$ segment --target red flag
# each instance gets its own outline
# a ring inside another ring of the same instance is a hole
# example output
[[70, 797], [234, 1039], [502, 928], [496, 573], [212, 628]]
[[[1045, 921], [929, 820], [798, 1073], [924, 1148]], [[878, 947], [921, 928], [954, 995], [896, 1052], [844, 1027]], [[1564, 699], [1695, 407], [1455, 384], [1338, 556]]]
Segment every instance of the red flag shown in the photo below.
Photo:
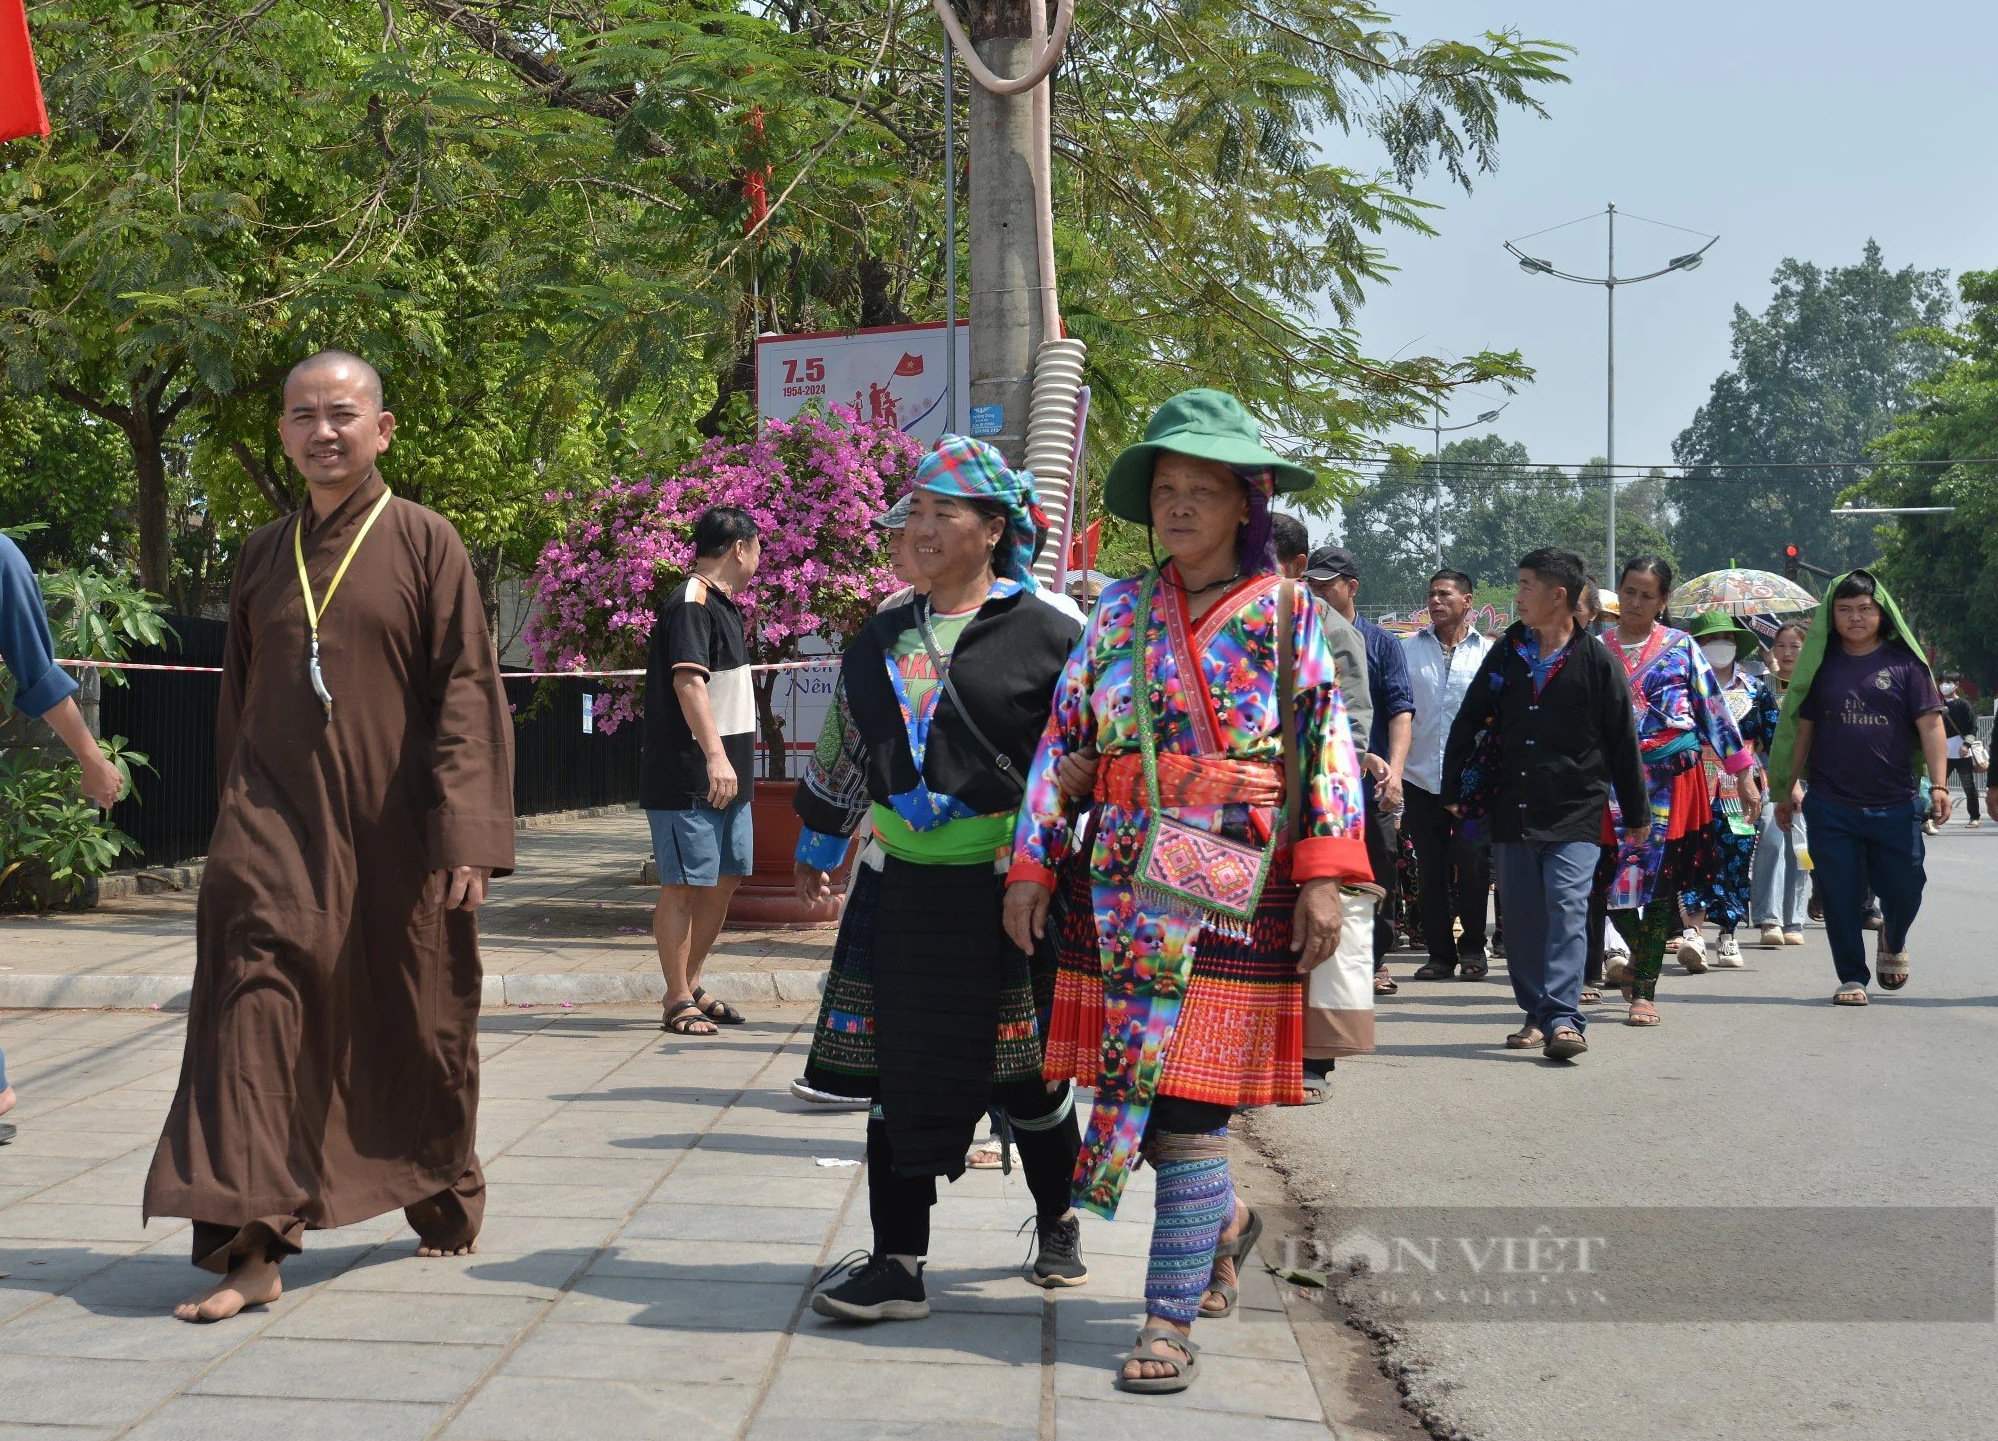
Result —
[[1068, 569], [1073, 572], [1081, 572], [1094, 568], [1099, 548], [1101, 524], [1101, 519], [1090, 523], [1082, 535], [1076, 536], [1071, 542]]
[[900, 377], [911, 377], [923, 375], [925, 368], [925, 361], [923, 355], [912, 353], [905, 353], [896, 366], [894, 374]]
[[47, 136], [50, 131], [27, 28], [24, 0], [0, 0], [0, 142], [28, 136]]
[[[767, 163], [748, 172], [745, 177], [743, 191], [748, 207], [744, 228], [745, 234], [763, 224], [768, 214], [767, 188], [772, 171]], [[763, 113], [760, 106], [752, 109], [749, 121], [749, 128], [754, 148], [761, 149], [764, 137]]]

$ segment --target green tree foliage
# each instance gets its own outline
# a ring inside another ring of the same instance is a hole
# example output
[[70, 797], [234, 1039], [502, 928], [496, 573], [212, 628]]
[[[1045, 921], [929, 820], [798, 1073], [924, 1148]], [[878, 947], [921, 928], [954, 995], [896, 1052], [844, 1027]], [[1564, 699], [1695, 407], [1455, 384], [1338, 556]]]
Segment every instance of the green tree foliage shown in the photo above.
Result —
[[[500, 576], [522, 574], [551, 520], [541, 496], [565, 476], [600, 476], [641, 448], [668, 462], [708, 435], [753, 425], [753, 338], [761, 329], [806, 330], [942, 317], [941, 29], [925, 0], [548, 0], [38, 0], [32, 17], [56, 135], [0, 147], [0, 362], [14, 391], [92, 419], [124, 446], [130, 500], [95, 531], [131, 548], [144, 584], [187, 609], [215, 603], [246, 529], [297, 501], [273, 436], [277, 383], [290, 363], [325, 343], [360, 351], [380, 366], [401, 424], [390, 483], [448, 514], [467, 534], [491, 606]], [[1374, 363], [1361, 354], [1349, 321], [1367, 287], [1386, 282], [1385, 236], [1429, 227], [1410, 186], [1432, 168], [1465, 185], [1493, 163], [1501, 115], [1537, 112], [1563, 52], [1510, 33], [1414, 44], [1361, 0], [1209, 0], [1166, 7], [1085, 1], [1054, 96], [1057, 245], [1068, 325], [1091, 342], [1097, 459], [1125, 443], [1159, 398], [1195, 382], [1234, 388], [1337, 492], [1341, 454], [1454, 381], [1522, 377], [1516, 354]], [[767, 171], [768, 215], [752, 224], [748, 177]]]
[[17, 537], [30, 562], [38, 571], [97, 555], [106, 558], [128, 548], [127, 520], [132, 502], [127, 448], [123, 434], [64, 402], [49, 397], [19, 395], [0, 384], [0, 526], [39, 526]]
[[1869, 241], [1858, 264], [1827, 269], [1794, 259], [1785, 259], [1773, 275], [1775, 293], [1760, 317], [1737, 305], [1732, 325], [1732, 368], [1715, 380], [1710, 398], [1674, 443], [1674, 458], [1686, 468], [1685, 481], [1673, 487], [1687, 564], [1698, 571], [1723, 566], [1736, 556], [1746, 565], [1774, 568], [1786, 543], [1798, 543], [1807, 558], [1834, 571], [1867, 558], [1873, 543], [1862, 527], [1828, 514], [1854, 477], [1850, 470], [1760, 468], [1763, 463], [1857, 461], [1912, 403], [1915, 385], [1942, 359], [1930, 329], [1944, 322], [1949, 302], [1945, 271], [1887, 270], [1877, 244]]
[[[1362, 563], [1369, 602], [1405, 609], [1419, 603], [1436, 565], [1440, 532], [1443, 565], [1469, 573], [1480, 586], [1511, 584], [1519, 557], [1542, 545], [1561, 545], [1579, 552], [1593, 569], [1601, 569], [1606, 529], [1604, 463], [1599, 459], [1573, 473], [1551, 466], [1534, 467], [1524, 445], [1488, 435], [1451, 441], [1435, 458], [1389, 465], [1345, 506], [1345, 541]], [[1662, 472], [1619, 488], [1619, 549], [1626, 554], [1673, 553]]]
[[1894, 506], [1957, 506], [1951, 515], [1901, 517], [1865, 539], [1884, 552], [1883, 566], [1897, 599], [1908, 607], [1925, 640], [1936, 645], [1947, 662], [1965, 669], [1988, 695], [1998, 688], [1998, 633], [1989, 622], [1998, 609], [1998, 467], [1970, 462], [1998, 457], [1998, 271], [1964, 273], [1958, 282], [1966, 316], [1958, 328], [1929, 330], [1920, 338], [1948, 360], [1915, 388], [1916, 407], [1875, 446], [1887, 464], [1851, 492], [1860, 503]]

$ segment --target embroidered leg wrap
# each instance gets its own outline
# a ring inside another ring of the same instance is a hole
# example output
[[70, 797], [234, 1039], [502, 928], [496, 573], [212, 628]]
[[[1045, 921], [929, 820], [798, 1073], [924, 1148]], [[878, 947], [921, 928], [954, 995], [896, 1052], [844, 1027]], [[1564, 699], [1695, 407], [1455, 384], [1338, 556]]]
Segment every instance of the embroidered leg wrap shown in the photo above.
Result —
[[1227, 1128], [1205, 1133], [1153, 1132], [1146, 1139], [1145, 1156], [1156, 1171], [1155, 1219], [1145, 1293], [1147, 1313], [1186, 1325], [1195, 1321], [1211, 1275], [1217, 1241], [1233, 1212], [1234, 1200], [1227, 1159]]
[[1667, 946], [1676, 918], [1676, 905], [1673, 897], [1661, 883], [1659, 895], [1639, 911], [1618, 911], [1613, 914], [1619, 930], [1630, 946], [1635, 998], [1643, 1000], [1654, 1000]]

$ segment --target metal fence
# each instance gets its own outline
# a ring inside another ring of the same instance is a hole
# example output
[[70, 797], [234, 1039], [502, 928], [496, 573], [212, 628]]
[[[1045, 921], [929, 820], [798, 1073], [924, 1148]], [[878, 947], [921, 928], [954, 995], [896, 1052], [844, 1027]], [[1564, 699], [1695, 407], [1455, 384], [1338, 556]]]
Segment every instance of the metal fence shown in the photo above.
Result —
[[[129, 685], [103, 687], [101, 733], [125, 737], [133, 749], [148, 755], [151, 769], [138, 772], [136, 792], [113, 809], [111, 820], [139, 843], [143, 865], [172, 865], [206, 852], [218, 809], [215, 735], [221, 676], [207, 673], [125, 672]], [[534, 680], [507, 679], [504, 690], [516, 716], [515, 810], [523, 815], [633, 802], [637, 799], [642, 726], [630, 723], [611, 735], [585, 732], [582, 718], [589, 681], [556, 680], [543, 700]], [[169, 616], [177, 635], [164, 646], [133, 653], [132, 661], [158, 664], [220, 665], [227, 626], [217, 620]]]

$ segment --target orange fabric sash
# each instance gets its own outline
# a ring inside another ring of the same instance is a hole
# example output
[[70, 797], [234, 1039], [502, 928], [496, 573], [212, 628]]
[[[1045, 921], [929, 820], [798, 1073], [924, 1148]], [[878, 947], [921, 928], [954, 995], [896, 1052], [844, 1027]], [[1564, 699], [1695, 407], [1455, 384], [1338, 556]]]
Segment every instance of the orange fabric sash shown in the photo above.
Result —
[[[1168, 809], [1236, 803], [1259, 807], [1274, 807], [1284, 802], [1283, 768], [1273, 763], [1221, 757], [1165, 753], [1156, 757], [1161, 805]], [[1107, 758], [1098, 770], [1094, 799], [1127, 810], [1144, 810], [1148, 805], [1142, 758], [1138, 753], [1121, 753]]]

